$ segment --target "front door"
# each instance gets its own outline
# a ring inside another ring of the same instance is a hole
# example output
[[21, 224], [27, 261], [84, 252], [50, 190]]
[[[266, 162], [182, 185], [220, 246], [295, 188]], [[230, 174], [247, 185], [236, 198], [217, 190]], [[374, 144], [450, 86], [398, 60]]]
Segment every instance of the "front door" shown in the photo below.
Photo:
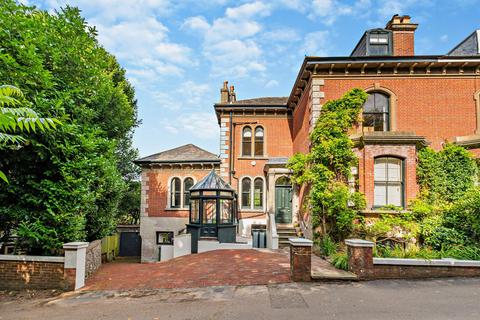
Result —
[[217, 237], [217, 208], [215, 199], [203, 200], [203, 210], [202, 221], [201, 236], [206, 237]]
[[275, 188], [275, 219], [276, 223], [286, 223], [288, 224], [292, 222], [292, 187], [288, 179], [280, 178], [277, 182]]

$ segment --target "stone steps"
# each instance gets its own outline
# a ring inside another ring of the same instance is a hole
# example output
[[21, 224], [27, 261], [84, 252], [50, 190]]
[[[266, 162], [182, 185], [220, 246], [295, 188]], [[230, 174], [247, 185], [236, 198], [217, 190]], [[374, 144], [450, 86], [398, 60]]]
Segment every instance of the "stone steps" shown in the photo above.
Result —
[[289, 241], [288, 239], [292, 237], [297, 237], [297, 234], [295, 228], [291, 227], [277, 227], [277, 233], [279, 237], [279, 247], [281, 248], [289, 246]]

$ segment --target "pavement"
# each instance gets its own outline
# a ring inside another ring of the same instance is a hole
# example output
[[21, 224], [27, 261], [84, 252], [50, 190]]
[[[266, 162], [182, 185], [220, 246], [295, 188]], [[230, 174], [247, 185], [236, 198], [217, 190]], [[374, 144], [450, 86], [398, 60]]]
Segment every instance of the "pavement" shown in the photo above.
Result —
[[66, 319], [70, 320], [89, 319], [261, 319], [309, 319], [350, 319], [367, 320], [383, 319], [393, 320], [400, 319], [480, 319], [480, 278], [463, 279], [455, 279], [413, 281], [401, 280], [382, 280], [367, 282], [315, 283], [291, 283], [249, 286], [223, 286], [188, 289], [172, 289], [85, 291], [64, 294], [51, 298], [31, 298], [20, 301], [12, 298], [0, 296], [0, 320], [11, 319]]

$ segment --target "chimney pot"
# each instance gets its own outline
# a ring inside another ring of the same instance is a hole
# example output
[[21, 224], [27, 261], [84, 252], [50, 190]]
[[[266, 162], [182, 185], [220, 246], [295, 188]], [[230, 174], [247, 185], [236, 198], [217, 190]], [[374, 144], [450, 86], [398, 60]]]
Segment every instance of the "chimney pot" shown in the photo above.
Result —
[[230, 100], [230, 93], [228, 87], [228, 81], [224, 81], [223, 83], [223, 87], [220, 90], [220, 103], [228, 103]]
[[418, 26], [418, 24], [411, 23], [411, 17], [407, 15], [401, 16], [397, 14], [390, 19], [385, 28], [392, 31], [393, 39], [393, 56], [414, 56], [414, 34]]

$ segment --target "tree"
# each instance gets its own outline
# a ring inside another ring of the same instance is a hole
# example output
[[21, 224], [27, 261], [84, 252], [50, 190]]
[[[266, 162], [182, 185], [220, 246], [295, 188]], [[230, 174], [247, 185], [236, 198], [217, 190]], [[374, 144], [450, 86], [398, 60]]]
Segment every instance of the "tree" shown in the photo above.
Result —
[[353, 89], [337, 100], [328, 101], [323, 107], [319, 118], [314, 129], [310, 135], [311, 149], [308, 154], [296, 154], [289, 161], [288, 166], [293, 172], [293, 180], [297, 185], [309, 185], [308, 202], [308, 208], [311, 214], [314, 229], [321, 225], [322, 234], [332, 236], [335, 240], [340, 240], [351, 232], [358, 208], [364, 207], [364, 200], [362, 195], [357, 192], [350, 192], [348, 185], [348, 181], [351, 175], [351, 168], [357, 164], [357, 158], [352, 149], [354, 144], [349, 137], [348, 132], [357, 122], [361, 109], [367, 98], [367, 94], [359, 89]]
[[[23, 99], [23, 94], [20, 89], [13, 86], [3, 85], [0, 88], [0, 149], [9, 148], [14, 148], [27, 141], [24, 137], [18, 133], [40, 130], [43, 131], [54, 129], [56, 125], [61, 123], [56, 119], [46, 118], [41, 118], [33, 109], [26, 107], [21, 107], [22, 103], [19, 99]], [[9, 182], [6, 176], [0, 169], [0, 178], [6, 182]]]
[[29, 143], [17, 150], [0, 149], [0, 168], [9, 175], [9, 184], [0, 185], [0, 236], [18, 235], [22, 240], [21, 245], [31, 253], [46, 254], [57, 251], [63, 242], [98, 239], [113, 232], [119, 215], [119, 204], [128, 185], [124, 177], [137, 175], [128, 164], [129, 156], [136, 153], [131, 144], [132, 132], [138, 124], [134, 90], [125, 77], [125, 72], [119, 65], [114, 56], [107, 52], [97, 41], [97, 30], [85, 22], [77, 8], [67, 6], [53, 13], [18, 4], [12, 0], [1, 0], [0, 15], [0, 79], [21, 88], [27, 101], [31, 101], [33, 110], [42, 116], [59, 119], [63, 124], [54, 131], [47, 131], [41, 134], [32, 131], [27, 134]]

